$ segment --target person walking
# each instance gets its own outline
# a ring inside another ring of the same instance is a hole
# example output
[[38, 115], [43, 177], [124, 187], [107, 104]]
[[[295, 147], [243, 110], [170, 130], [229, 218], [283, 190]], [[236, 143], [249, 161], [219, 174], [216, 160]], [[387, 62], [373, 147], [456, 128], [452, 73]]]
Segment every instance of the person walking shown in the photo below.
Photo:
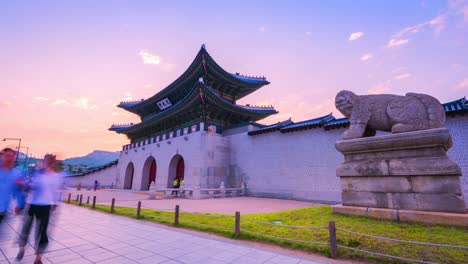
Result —
[[95, 180], [93, 186], [93, 190], [96, 191], [98, 187], [98, 182], [99, 181]]
[[[179, 180], [180, 179], [176, 178], [173, 180], [172, 187], [173, 185], [173, 189], [178, 189], [179, 187]], [[178, 194], [178, 190], [173, 190], [171, 194], [173, 195], [171, 196], [177, 196]]]
[[31, 192], [31, 200], [23, 225], [19, 241], [20, 249], [16, 259], [21, 260], [25, 254], [25, 249], [34, 219], [36, 219], [37, 232], [36, 237], [37, 244], [36, 257], [34, 264], [42, 264], [42, 255], [48, 244], [48, 236], [47, 232], [51, 211], [54, 211], [57, 205], [59, 189], [60, 189], [62, 181], [62, 174], [55, 171], [56, 167], [56, 156], [47, 153], [44, 158], [44, 168], [38, 172], [26, 188]]
[[15, 213], [19, 214], [24, 207], [25, 201], [25, 197], [23, 193], [22, 188], [24, 185], [24, 180], [19, 169], [14, 168], [16, 153], [12, 148], [6, 148], [1, 151], [0, 179], [0, 229], [3, 222], [4, 222], [9, 209], [10, 203], [12, 197], [16, 199], [16, 204]]

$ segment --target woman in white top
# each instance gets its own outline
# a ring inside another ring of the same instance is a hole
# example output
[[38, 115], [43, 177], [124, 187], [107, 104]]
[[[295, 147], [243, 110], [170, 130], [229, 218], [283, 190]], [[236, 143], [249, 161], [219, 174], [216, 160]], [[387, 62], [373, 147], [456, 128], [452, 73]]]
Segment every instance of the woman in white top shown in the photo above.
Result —
[[62, 180], [62, 175], [54, 170], [56, 163], [56, 156], [47, 153], [44, 158], [44, 168], [37, 173], [30, 183], [28, 188], [31, 193], [31, 200], [29, 204], [29, 209], [25, 218], [20, 239], [20, 250], [17, 256], [17, 260], [21, 260], [24, 255], [25, 248], [31, 229], [34, 218], [36, 219], [38, 228], [37, 231], [37, 242], [38, 242], [36, 254], [35, 264], [42, 264], [41, 257], [48, 244], [48, 239], [47, 230], [49, 222], [50, 212], [55, 210], [58, 200], [58, 195]]

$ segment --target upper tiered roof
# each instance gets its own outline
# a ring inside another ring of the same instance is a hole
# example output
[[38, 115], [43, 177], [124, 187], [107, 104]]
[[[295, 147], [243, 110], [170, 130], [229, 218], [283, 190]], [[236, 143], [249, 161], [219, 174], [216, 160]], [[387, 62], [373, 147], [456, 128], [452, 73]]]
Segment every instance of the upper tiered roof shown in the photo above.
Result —
[[236, 73], [229, 73], [217, 64], [207, 51], [203, 44], [200, 50], [186, 71], [182, 75], [169, 85], [158, 93], [148, 99], [135, 101], [126, 101], [122, 102], [117, 106], [139, 115], [143, 119], [158, 112], [163, 112], [155, 105], [166, 97], [173, 104], [183, 99], [192, 88], [194, 84], [201, 77], [203, 77], [205, 84], [223, 98], [234, 103], [239, 99], [255, 91], [265, 85], [269, 84], [265, 77], [259, 77], [247, 76]]
[[200, 79], [192, 88], [184, 98], [164, 111], [154, 113], [146, 117], [142, 122], [135, 124], [121, 125], [113, 125], [109, 130], [128, 135], [132, 139], [142, 138], [158, 132], [163, 131], [196, 121], [202, 121], [223, 126], [228, 126], [239, 123], [259, 120], [278, 112], [271, 106], [244, 106], [235, 104], [221, 97]]
[[158, 93], [148, 99], [130, 102], [121, 102], [118, 106], [139, 115], [142, 121], [136, 124], [123, 124], [113, 125], [109, 130], [127, 135], [132, 141], [173, 129], [202, 121], [211, 124], [222, 126], [229, 126], [240, 123], [256, 121], [278, 112], [271, 106], [264, 106], [240, 105], [236, 104], [237, 100], [255, 91], [261, 87], [269, 83], [265, 77], [253, 77], [241, 75], [237, 73], [233, 74], [226, 71], [217, 64], [208, 53], [203, 45], [188, 69], [175, 81]]

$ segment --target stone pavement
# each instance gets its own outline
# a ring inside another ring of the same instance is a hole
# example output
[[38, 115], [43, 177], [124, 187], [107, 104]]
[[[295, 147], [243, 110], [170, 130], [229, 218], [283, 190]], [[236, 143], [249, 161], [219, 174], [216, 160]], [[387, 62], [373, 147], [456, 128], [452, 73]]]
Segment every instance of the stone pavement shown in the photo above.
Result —
[[83, 194], [83, 202], [86, 202], [88, 195], [91, 201], [93, 196], [97, 196], [97, 203], [110, 205], [112, 198], [116, 199], [116, 206], [123, 206], [136, 207], [138, 201], [142, 201], [142, 207], [150, 209], [174, 209], [175, 205], [179, 205], [182, 210], [190, 212], [222, 213], [229, 214], [234, 214], [237, 210], [244, 214], [273, 212], [313, 206], [318, 204], [310, 202], [292, 200], [249, 197], [236, 197], [224, 198], [202, 199], [198, 200], [175, 198], [155, 200], [147, 200], [149, 194], [140, 194], [125, 190], [99, 190], [95, 192], [85, 190], [81, 191], [69, 190], [63, 193], [63, 200], [67, 199], [68, 192], [72, 192], [72, 200], [76, 199], [76, 194]]
[[[302, 264], [325, 263], [333, 261], [320, 261], [287, 255], [274, 251], [244, 245], [240, 242], [223, 239], [187, 232], [183, 230], [166, 227], [156, 224], [139, 220], [116, 216], [84, 208], [63, 204], [54, 214], [50, 229], [50, 245], [47, 252], [43, 257], [44, 263], [68, 263], [72, 264], [85, 263], [110, 263], [114, 264], [127, 263], [201, 263], [205, 264], [226, 263], [236, 263], [247, 264], [251, 263], [282, 264]], [[15, 242], [21, 223], [21, 217], [10, 217], [0, 234], [0, 264], [13, 263], [18, 250]], [[28, 245], [23, 263], [32, 263], [34, 258], [34, 250]]]

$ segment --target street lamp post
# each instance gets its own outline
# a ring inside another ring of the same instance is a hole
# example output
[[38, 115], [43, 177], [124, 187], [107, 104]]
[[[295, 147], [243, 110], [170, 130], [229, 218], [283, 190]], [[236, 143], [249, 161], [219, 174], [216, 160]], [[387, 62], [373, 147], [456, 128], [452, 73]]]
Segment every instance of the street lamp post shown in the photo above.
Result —
[[[20, 150], [21, 146], [21, 138], [4, 138], [3, 141], [12, 140], [17, 140], [19, 141], [18, 146], [18, 151]], [[19, 164], [18, 163], [18, 155], [19, 157], [18, 153], [16, 156], [15, 165]]]
[[[26, 148], [27, 152], [26, 150], [25, 158], [23, 162], [23, 166], [26, 166], [27, 165], [26, 161], [27, 163], [28, 157], [29, 147], [21, 147], [22, 149]], [[18, 151], [20, 151], [19, 149]]]

